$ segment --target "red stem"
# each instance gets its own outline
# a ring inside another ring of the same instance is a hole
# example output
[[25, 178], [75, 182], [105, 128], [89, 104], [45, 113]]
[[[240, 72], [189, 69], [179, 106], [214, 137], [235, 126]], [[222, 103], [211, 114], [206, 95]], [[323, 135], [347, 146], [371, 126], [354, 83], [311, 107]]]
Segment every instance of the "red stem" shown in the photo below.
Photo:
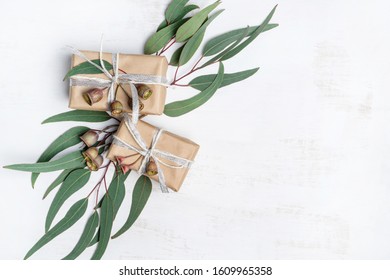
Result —
[[176, 84], [177, 83], [173, 84], [172, 85], [180, 87], [188, 87], [191, 85], [186, 84], [188, 85]]
[[177, 81], [177, 77], [180, 66], [177, 66], [174, 77], [174, 81], [171, 83], [173, 84]]
[[174, 37], [164, 46], [164, 47], [158, 55], [159, 56], [160, 56], [165, 52], [176, 43], [176, 41]]
[[92, 190], [88, 195], [87, 198], [89, 198], [92, 193], [98, 188], [100, 188], [100, 184], [101, 185], [104, 179], [104, 182], [107, 174], [107, 172], [112, 162], [111, 161], [105, 166], [105, 170], [102, 177]]
[[[177, 78], [177, 75], [179, 67], [177, 67], [173, 82], [172, 81], [171, 85], [178, 86], [189, 86], [187, 85], [180, 85], [176, 83], [179, 81], [180, 81], [185, 78], [199, 70], [204, 68], [203, 66], [197, 67], [201, 61], [204, 57], [203, 55], [202, 55], [199, 60], [198, 60], [190, 71], [184, 75], [179, 78]], [[212, 64], [219, 62], [217, 61]], [[212, 65], [211, 63], [210, 65]]]

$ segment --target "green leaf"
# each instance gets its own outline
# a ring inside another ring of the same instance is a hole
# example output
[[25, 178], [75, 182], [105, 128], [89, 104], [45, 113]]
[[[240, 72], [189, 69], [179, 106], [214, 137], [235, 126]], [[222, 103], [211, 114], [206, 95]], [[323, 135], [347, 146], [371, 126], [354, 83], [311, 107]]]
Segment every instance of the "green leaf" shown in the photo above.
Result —
[[69, 174], [60, 188], [53, 200], [50, 207], [46, 218], [45, 229], [46, 233], [49, 229], [56, 215], [61, 207], [68, 198], [83, 187], [88, 181], [91, 175], [91, 171], [87, 169], [78, 169]]
[[32, 255], [38, 250], [55, 238], [55, 237], [64, 232], [72, 226], [85, 214], [88, 204], [88, 199], [82, 199], [74, 204], [68, 211], [64, 217], [50, 230], [40, 239], [38, 241], [28, 252], [24, 258], [24, 259], [28, 259]]
[[180, 57], [183, 50], [185, 46], [186, 45], [184, 45], [179, 48], [172, 54], [171, 59], [169, 64], [172, 66], [178, 66], [179, 64]]
[[173, 0], [169, 5], [165, 13], [165, 18], [168, 23], [174, 22], [181, 14], [185, 6], [189, 1], [190, 0]]
[[216, 56], [212, 58], [201, 66], [200, 68], [203, 68], [210, 65], [223, 60], [222, 58], [228, 53], [232, 50], [238, 45], [240, 44], [242, 40], [244, 40], [248, 33], [249, 29], [249, 27], [248, 26], [246, 32], [242, 34], [240, 38], [233, 44]]
[[80, 168], [85, 167], [84, 159], [80, 151], [75, 151], [57, 160], [49, 162], [30, 164], [19, 164], [4, 166], [4, 168], [21, 171], [38, 173], [45, 172], [51, 172], [66, 169], [76, 168]]
[[157, 32], [161, 30], [169, 25], [165, 19], [160, 23], [160, 25], [158, 27], [156, 32]]
[[99, 223], [99, 216], [97, 211], [95, 211], [90, 217], [87, 222], [83, 232], [79, 240], [72, 251], [66, 256], [62, 259], [65, 260], [73, 260], [80, 256], [83, 251], [87, 248], [89, 243], [93, 237], [94, 234]]
[[193, 97], [189, 99], [175, 102], [169, 104], [165, 106], [164, 114], [171, 117], [175, 117], [183, 115], [199, 107], [208, 101], [215, 93], [221, 85], [223, 80], [224, 72], [224, 67], [222, 63], [220, 63], [218, 74], [212, 84], [205, 90]]
[[[181, 20], [182, 19], [189, 13], [194, 10], [199, 8], [199, 6], [195, 5], [187, 5], [189, 6], [185, 6], [181, 14], [177, 17], [175, 21]], [[166, 19], [164, 19], [162, 23], [158, 26], [157, 31], [157, 32], [164, 28], [173, 23], [173, 22], [168, 23]]]
[[[52, 159], [56, 155], [62, 151], [79, 143], [80, 143], [80, 136], [89, 130], [89, 127], [80, 126], [79, 127], [75, 127], [68, 130], [61, 135], [55, 140], [51, 143], [49, 147], [44, 151], [37, 161], [38, 162], [46, 162]], [[34, 187], [36, 181], [40, 173], [33, 173], [31, 177], [32, 186]]]
[[99, 239], [97, 247], [91, 259], [96, 260], [101, 259], [107, 247], [110, 237], [113, 224], [113, 218], [114, 214], [113, 209], [114, 209], [112, 199], [108, 196], [110, 195], [106, 194], [102, 204], [101, 211], [100, 228]]
[[93, 111], [77, 110], [73, 110], [71, 111], [70, 111], [53, 116], [43, 121], [42, 124], [58, 122], [70, 121], [87, 122], [103, 122], [108, 120], [112, 118], [111, 117], [107, 112]]
[[[125, 187], [124, 183], [128, 176], [129, 176], [130, 172], [123, 174], [119, 169], [118, 174], [119, 175], [114, 175], [113, 181], [111, 182], [108, 193], [113, 202], [113, 217], [114, 221], [120, 207], [123, 201], [125, 194]], [[98, 242], [99, 242], [99, 240], [100, 228], [89, 244], [88, 247], [92, 246]], [[104, 196], [101, 201], [99, 203], [96, 208], [100, 208], [105, 198]]]
[[147, 177], [143, 175], [137, 181], [134, 188], [132, 198], [132, 203], [129, 215], [127, 220], [123, 226], [116, 234], [111, 237], [116, 238], [121, 235], [129, 229], [134, 223], [137, 219], [141, 213], [149, 198], [151, 193], [152, 186], [151, 180]]
[[[65, 80], [70, 77], [75, 75], [82, 74], [98, 74], [103, 73], [102, 71], [87, 61], [86, 61], [72, 68], [66, 75], [63, 80]], [[108, 62], [104, 60], [103, 61], [104, 66], [107, 70], [108, 71], [112, 70], [113, 66]], [[93, 62], [100, 66], [101, 66], [99, 58], [94, 60], [90, 60]]]
[[179, 42], [183, 42], [185, 41], [195, 34], [195, 33], [201, 26], [207, 18], [210, 12], [214, 10], [214, 9], [222, 2], [218, 1], [213, 4], [205, 8], [196, 14], [189, 20], [178, 29], [176, 35], [176, 41]]
[[52, 190], [53, 190], [64, 181], [67, 177], [72, 171], [77, 170], [75, 169], [64, 169], [59, 175], [49, 186], [44, 195], [43, 198], [44, 199], [49, 195]]
[[226, 54], [221, 58], [221, 62], [222, 61], [229, 59], [233, 57], [239, 53], [244, 49], [260, 35], [268, 24], [272, 18], [273, 15], [277, 7], [277, 5], [276, 5], [269, 14], [263, 22], [254, 32], [249, 38], [239, 45]]
[[[203, 49], [203, 54], [205, 57], [215, 55], [222, 51], [226, 48], [231, 44], [237, 41], [242, 35], [242, 34], [246, 32], [247, 28], [244, 28], [240, 29], [234, 30], [220, 35], [208, 41], [205, 45]], [[268, 24], [264, 29], [262, 32], [265, 32], [277, 27], [279, 25], [277, 24]], [[251, 36], [259, 26], [251, 26], [253, 27], [249, 27], [249, 31], [247, 36]]]
[[163, 48], [175, 35], [176, 32], [181, 25], [187, 21], [187, 19], [183, 19], [170, 25], [164, 28], [151, 36], [146, 43], [144, 49], [144, 53], [149, 55], [157, 52]]
[[110, 184], [108, 191], [109, 196], [112, 200], [113, 206], [113, 218], [115, 221], [115, 218], [120, 207], [124, 199], [125, 195], [125, 185], [124, 183], [129, 173], [125, 174], [121, 172], [117, 174], [114, 174], [114, 178]]
[[[117, 195], [114, 195], [115, 192], [113, 192], [111, 186], [109, 192], [110, 193], [110, 197], [114, 197], [113, 202], [114, 200], [114, 211], [113, 209], [114, 219], [115, 219], [117, 213], [122, 202], [118, 203], [119, 200], [124, 200], [120, 197], [122, 196], [121, 194]], [[100, 227], [97, 232], [91, 241], [88, 245], [88, 247], [95, 245], [98, 241], [99, 243]], [[125, 174], [121, 173], [120, 178], [121, 178], [120, 181], [124, 183], [128, 176], [129, 176], [130, 172], [129, 172]], [[101, 208], [102, 203], [104, 199], [104, 196], [103, 198], [98, 204], [95, 208], [97, 208], [95, 209]], [[120, 168], [117, 172], [121, 172]], [[125, 195], [124, 193], [123, 196]]]
[[179, 64], [181, 66], [187, 64], [194, 55], [203, 41], [205, 34], [207, 28], [215, 18], [219, 16], [224, 10], [219, 10], [221, 11], [218, 11], [208, 18], [208, 19], [201, 27], [189, 40], [186, 44], [182, 52], [180, 57]]
[[100, 231], [100, 227], [99, 227], [94, 236], [88, 245], [88, 247], [90, 247], [94, 245], [99, 242]]
[[[224, 75], [220, 88], [239, 82], [248, 78], [255, 74], [259, 69], [260, 68], [255, 68], [248, 70], [244, 71], [235, 73], [227, 74]], [[189, 84], [192, 87], [198, 90], [202, 91], [208, 88], [212, 83], [215, 79], [217, 75], [206, 75], [204, 76], [200, 76], [192, 80]]]

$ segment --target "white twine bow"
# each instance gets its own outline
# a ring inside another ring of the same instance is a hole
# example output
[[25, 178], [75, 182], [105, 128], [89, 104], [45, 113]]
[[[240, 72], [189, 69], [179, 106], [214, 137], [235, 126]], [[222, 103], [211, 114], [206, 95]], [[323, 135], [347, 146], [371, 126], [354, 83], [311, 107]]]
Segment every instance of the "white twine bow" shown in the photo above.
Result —
[[[139, 148], [127, 143], [123, 140], [116, 136], [114, 136], [113, 144], [123, 147], [136, 152], [143, 156], [143, 160], [138, 170], [138, 173], [142, 174], [146, 173], [147, 164], [152, 158], [156, 164], [157, 168], [159, 181], [161, 190], [166, 193], [169, 192], [165, 182], [165, 179], [161, 165], [176, 169], [190, 168], [193, 162], [193, 161], [156, 149], [156, 145], [163, 131], [162, 129], [158, 129], [156, 133], [154, 134], [150, 148], [147, 147], [138, 130], [127, 114], [124, 114], [124, 121], [127, 128], [130, 133], [139, 147]], [[168, 164], [161, 160], [164, 159], [173, 163], [177, 165]]]
[[136, 74], [129, 74], [119, 73], [119, 54], [112, 54], [113, 75], [107, 70], [103, 60], [103, 43], [101, 43], [99, 57], [100, 65], [91, 61], [88, 57], [78, 50], [72, 47], [68, 47], [72, 50], [72, 53], [80, 57], [101, 71], [108, 79], [104, 79], [93, 77], [89, 77], [77, 75], [70, 78], [70, 86], [83, 86], [101, 88], [109, 88], [108, 95], [108, 101], [110, 105], [115, 99], [115, 90], [114, 88], [116, 84], [130, 84], [132, 103], [132, 123], [137, 124], [139, 117], [139, 104], [138, 93], [135, 84], [149, 84], [166, 86], [170, 86], [166, 77], [154, 75]]

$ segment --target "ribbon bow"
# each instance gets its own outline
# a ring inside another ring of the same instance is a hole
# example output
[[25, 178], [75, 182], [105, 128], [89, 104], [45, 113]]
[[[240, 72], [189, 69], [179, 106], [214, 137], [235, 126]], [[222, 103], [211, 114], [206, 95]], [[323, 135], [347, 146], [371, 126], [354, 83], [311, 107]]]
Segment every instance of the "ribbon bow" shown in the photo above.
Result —
[[119, 73], [119, 53], [112, 54], [113, 75], [108, 71], [105, 66], [102, 59], [103, 53], [103, 48], [101, 43], [99, 56], [100, 66], [92, 61], [81, 52], [73, 47], [70, 47], [73, 53], [85, 60], [98, 69], [107, 77], [107, 79], [95, 78], [96, 77], [74, 76], [70, 78], [70, 86], [82, 86], [103, 88], [107, 87], [109, 88], [108, 95], [108, 102], [111, 103], [115, 100], [115, 92], [114, 88], [116, 84], [130, 84], [132, 103], [132, 121], [135, 125], [138, 121], [139, 115], [139, 106], [138, 93], [135, 84], [152, 84], [156, 85], [169, 86], [168, 80], [163, 76], [139, 74], [127, 74]]
[[[139, 147], [139, 148], [127, 143], [123, 140], [116, 136], [114, 136], [113, 144], [117, 145], [124, 148], [134, 151], [138, 153], [144, 157], [139, 169], [138, 168], [138, 173], [143, 174], [146, 172], [146, 168], [149, 161], [153, 159], [156, 164], [157, 168], [159, 181], [161, 190], [166, 193], [169, 191], [165, 183], [165, 178], [161, 166], [162, 165], [172, 168], [179, 169], [184, 168], [188, 168], [192, 165], [193, 161], [156, 149], [156, 145], [163, 131], [162, 129], [158, 129], [154, 135], [152, 141], [150, 148], [147, 147], [138, 130], [127, 114], [124, 114], [124, 121], [127, 128], [130, 133]], [[176, 164], [176, 165], [167, 164], [161, 160], [165, 159]]]

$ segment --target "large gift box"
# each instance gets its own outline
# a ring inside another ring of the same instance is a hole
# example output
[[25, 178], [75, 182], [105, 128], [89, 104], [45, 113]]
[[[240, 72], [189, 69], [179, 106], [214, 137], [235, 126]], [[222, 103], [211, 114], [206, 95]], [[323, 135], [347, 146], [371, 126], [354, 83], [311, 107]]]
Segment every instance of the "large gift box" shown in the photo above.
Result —
[[[118, 59], [118, 66], [120, 74], [135, 74], [160, 76], [165, 78], [168, 66], [168, 63], [165, 57], [146, 55], [139, 55], [119, 54]], [[73, 109], [100, 111], [110, 111], [111, 109], [108, 100], [108, 89], [103, 90], [103, 98], [98, 102], [91, 105], [87, 103], [82, 94], [92, 89], [87, 86], [73, 86], [70, 87], [70, 98], [69, 107]], [[143, 106], [142, 110], [140, 110], [140, 114], [161, 115], [164, 109], [166, 96], [166, 86], [155, 84], [146, 84], [154, 93], [146, 100], [139, 99]], [[129, 103], [129, 97], [131, 94], [130, 85], [125, 83], [118, 87], [115, 84], [116, 95], [116, 99], [122, 103], [124, 112], [131, 112], [132, 109]], [[100, 52], [84, 51], [82, 53], [89, 59], [93, 61], [100, 58]], [[72, 68], [84, 62], [83, 58], [77, 55], [72, 55]], [[78, 76], [93, 78], [108, 79], [104, 74], [83, 74]], [[102, 53], [102, 59], [112, 64], [112, 54], [108, 53]]]
[[[134, 127], [136, 132], [146, 146], [146, 149], [142, 149], [135, 138], [132, 129], [129, 125], [131, 121], [127, 114], [122, 121], [114, 137], [113, 143], [110, 147], [107, 157], [110, 160], [118, 162], [122, 167], [126, 167], [133, 170], [139, 171], [144, 157], [136, 150], [151, 152], [157, 160], [160, 170], [163, 174], [164, 184], [171, 189], [175, 191], [179, 190], [199, 149], [199, 145], [187, 139], [166, 131], [160, 131], [160, 134], [158, 128], [143, 121], [139, 121]], [[159, 174], [152, 176], [144, 174], [161, 183]]]

